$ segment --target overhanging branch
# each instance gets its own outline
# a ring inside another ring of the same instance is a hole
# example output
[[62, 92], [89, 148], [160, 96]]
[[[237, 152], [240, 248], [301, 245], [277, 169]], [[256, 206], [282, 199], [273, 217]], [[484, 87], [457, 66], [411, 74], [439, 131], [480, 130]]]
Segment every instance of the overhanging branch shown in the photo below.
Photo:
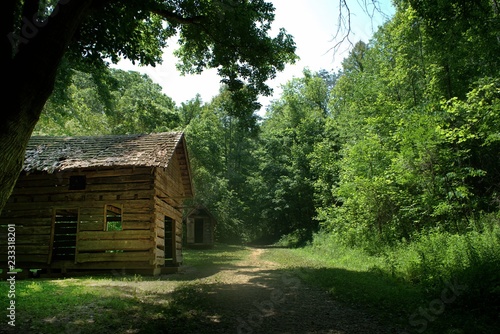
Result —
[[181, 24], [199, 24], [202, 22], [203, 16], [184, 17], [180, 15], [164, 9], [163, 9], [156, 8], [151, 10], [151, 12], [158, 15], [171, 22], [173, 22]]

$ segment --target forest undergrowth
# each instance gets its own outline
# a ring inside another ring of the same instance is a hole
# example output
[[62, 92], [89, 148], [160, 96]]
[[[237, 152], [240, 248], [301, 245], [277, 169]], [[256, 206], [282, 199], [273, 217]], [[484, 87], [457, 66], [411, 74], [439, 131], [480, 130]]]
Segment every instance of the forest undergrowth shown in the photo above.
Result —
[[320, 232], [315, 234], [312, 241], [301, 247], [295, 247], [298, 242], [297, 234], [283, 237], [275, 246], [284, 247], [282, 254], [270, 253], [272, 260], [283, 263], [288, 263], [289, 267], [301, 268], [301, 278], [325, 289], [336, 299], [358, 305], [364, 305], [375, 313], [383, 315], [388, 323], [398, 322], [401, 326], [407, 326], [412, 333], [498, 333], [500, 308], [500, 227], [484, 222], [482, 231], [472, 230], [460, 235], [442, 231], [432, 231], [415, 235], [411, 242], [405, 240], [395, 245], [373, 244], [364, 248], [346, 245], [345, 239], [331, 233]]

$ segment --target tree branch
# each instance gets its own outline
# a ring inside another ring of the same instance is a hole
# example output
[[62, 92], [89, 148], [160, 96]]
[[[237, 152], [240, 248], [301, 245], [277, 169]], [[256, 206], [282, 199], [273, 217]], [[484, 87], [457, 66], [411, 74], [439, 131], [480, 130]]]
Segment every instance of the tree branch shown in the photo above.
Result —
[[[347, 0], [339, 0], [338, 10], [337, 29], [331, 41], [336, 43], [325, 53], [333, 51], [334, 55], [338, 52], [343, 44], [347, 41], [350, 48], [354, 47], [355, 43], [351, 39], [353, 32], [351, 24], [351, 17], [353, 14]], [[372, 31], [373, 29], [373, 20], [376, 13], [377, 13], [386, 18], [388, 17], [382, 10], [379, 0], [357, 0], [358, 5], [362, 10], [369, 17], [372, 22]]]
[[164, 9], [159, 8], [155, 8], [151, 10], [151, 12], [158, 15], [171, 22], [173, 22], [181, 24], [199, 24], [202, 22], [203, 16], [184, 17], [180, 15]]
[[[349, 7], [347, 4], [347, 0], [339, 0], [339, 8], [338, 23], [337, 30], [335, 34], [332, 38], [332, 42], [336, 40], [342, 34], [340, 41], [336, 42], [327, 52], [333, 51], [334, 55], [337, 53], [341, 45], [346, 41], [348, 41], [349, 45], [352, 46], [354, 45], [350, 38], [352, 30], [351, 25], [351, 12]], [[347, 15], [344, 14], [344, 10], [347, 11]]]

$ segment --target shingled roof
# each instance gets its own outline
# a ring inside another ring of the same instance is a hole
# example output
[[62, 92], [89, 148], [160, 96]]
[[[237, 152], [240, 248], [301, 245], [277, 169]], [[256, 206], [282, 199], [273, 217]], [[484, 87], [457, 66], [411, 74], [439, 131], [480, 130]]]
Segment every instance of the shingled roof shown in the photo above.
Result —
[[25, 156], [24, 169], [26, 173], [41, 171], [51, 173], [65, 170], [85, 168], [136, 166], [159, 167], [166, 167], [177, 148], [187, 158], [184, 136], [182, 132], [166, 132], [162, 133], [123, 135], [86, 136], [72, 137], [32, 136], [28, 144]]

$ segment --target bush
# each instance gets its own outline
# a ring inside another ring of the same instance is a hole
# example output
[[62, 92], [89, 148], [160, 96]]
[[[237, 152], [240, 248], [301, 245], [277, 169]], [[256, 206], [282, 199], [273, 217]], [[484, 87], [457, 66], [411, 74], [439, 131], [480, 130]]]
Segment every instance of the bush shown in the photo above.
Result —
[[291, 233], [282, 236], [274, 245], [278, 247], [296, 248], [304, 246], [310, 241], [311, 237], [311, 232], [304, 228], [296, 230]]
[[382, 268], [377, 266], [378, 270], [404, 281], [421, 286], [430, 296], [437, 296], [449, 282], [457, 282], [462, 286], [467, 286], [460, 297], [460, 301], [454, 304], [454, 307], [459, 307], [464, 310], [475, 311], [480, 315], [496, 316], [500, 310], [500, 227], [495, 227], [482, 232], [472, 231], [461, 235], [444, 232], [435, 232], [419, 235], [417, 239], [410, 243], [401, 244], [397, 247], [387, 249], [384, 255], [386, 260]]

